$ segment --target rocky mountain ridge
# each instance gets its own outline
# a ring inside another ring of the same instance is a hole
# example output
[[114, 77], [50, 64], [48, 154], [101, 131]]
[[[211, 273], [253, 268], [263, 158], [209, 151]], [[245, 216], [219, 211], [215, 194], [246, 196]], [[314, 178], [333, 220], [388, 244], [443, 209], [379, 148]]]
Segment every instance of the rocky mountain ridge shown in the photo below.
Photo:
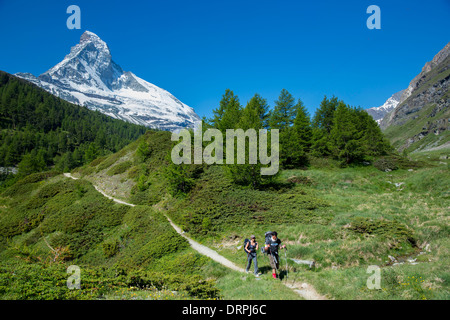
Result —
[[19, 73], [15, 75], [33, 83], [64, 100], [96, 110], [115, 118], [142, 125], [152, 128], [167, 130], [174, 130], [187, 127], [193, 127], [195, 122], [201, 119], [192, 108], [183, 103], [167, 91], [140, 78], [131, 72], [122, 70], [120, 66], [112, 60], [111, 53], [107, 44], [95, 34], [89, 31], [85, 31], [80, 38], [80, 42], [72, 48], [69, 54], [59, 63], [37, 77], [29, 73]]
[[433, 59], [425, 64], [421, 71], [410, 83], [407, 89], [405, 89], [396, 108], [386, 115], [379, 124], [381, 128], [400, 151], [410, 148], [417, 150], [422, 150], [436, 147], [447, 144], [450, 148], [449, 136], [450, 100], [449, 86], [450, 78], [450, 41]]

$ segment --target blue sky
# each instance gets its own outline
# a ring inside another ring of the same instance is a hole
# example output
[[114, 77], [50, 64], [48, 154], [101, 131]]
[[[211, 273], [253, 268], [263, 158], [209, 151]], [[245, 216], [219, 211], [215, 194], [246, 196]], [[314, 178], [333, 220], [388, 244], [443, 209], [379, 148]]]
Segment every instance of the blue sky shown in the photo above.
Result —
[[[243, 106], [257, 92], [265, 98], [272, 107], [281, 89], [285, 88], [297, 98], [301, 98], [312, 115], [325, 95], [335, 95], [349, 104], [367, 108], [381, 105], [392, 94], [407, 87], [412, 78], [420, 72], [423, 65], [450, 41], [450, 0], [409, 1], [387, 0], [323, 1], [244, 0], [236, 1], [186, 1], [165, 0], [161, 1], [81, 1], [77, 0], [41, 1], [0, 1], [0, 28], [2, 36], [0, 51], [0, 69], [9, 73], [28, 72], [39, 75], [61, 61], [86, 29], [98, 34], [109, 46], [114, 60], [125, 70], [169, 91], [182, 101], [195, 109], [200, 116], [211, 116], [213, 108], [217, 107], [224, 91], [229, 88], [238, 95]], [[66, 27], [67, 7], [73, 3], [81, 8], [81, 30], [70, 30]], [[370, 30], [366, 27], [367, 7], [373, 4], [381, 8], [381, 30]]]

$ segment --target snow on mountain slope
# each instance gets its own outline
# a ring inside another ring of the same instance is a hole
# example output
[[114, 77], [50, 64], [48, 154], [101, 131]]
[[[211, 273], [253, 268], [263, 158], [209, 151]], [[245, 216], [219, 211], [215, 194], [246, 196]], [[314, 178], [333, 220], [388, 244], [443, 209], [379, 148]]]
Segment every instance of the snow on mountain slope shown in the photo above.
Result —
[[201, 120], [193, 109], [180, 101], [169, 92], [140, 78], [131, 72], [126, 72], [117, 64], [112, 59], [110, 51], [106, 43], [95, 34], [89, 31], [82, 33], [79, 44], [75, 45], [62, 61], [44, 73], [37, 77], [29, 73], [17, 73], [16, 76], [26, 79], [53, 94], [67, 101], [99, 111], [112, 117], [152, 128], [157, 128], [165, 130], [172, 130], [194, 126], [194, 122]]
[[370, 108], [365, 110], [374, 118], [374, 119], [379, 125], [383, 118], [383, 117], [390, 112], [395, 109], [395, 108], [398, 104], [405, 90], [401, 91], [396, 93], [389, 98], [382, 106]]

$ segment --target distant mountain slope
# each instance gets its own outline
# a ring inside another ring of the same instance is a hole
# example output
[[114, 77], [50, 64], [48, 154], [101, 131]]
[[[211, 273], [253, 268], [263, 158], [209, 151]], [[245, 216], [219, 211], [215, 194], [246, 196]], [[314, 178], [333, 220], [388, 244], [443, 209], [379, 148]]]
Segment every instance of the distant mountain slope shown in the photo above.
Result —
[[430, 61], [426, 63], [422, 70], [410, 83], [409, 87], [403, 91], [399, 103], [395, 109], [384, 117], [380, 124], [381, 128], [394, 146], [400, 151], [407, 149], [408, 151], [423, 150], [446, 146], [450, 147], [449, 121], [450, 115], [450, 95], [449, 90], [450, 68], [450, 42]]
[[405, 90], [403, 90], [396, 93], [389, 98], [382, 106], [370, 108], [365, 110], [374, 118], [374, 119], [379, 125], [385, 115], [394, 110], [400, 101], [402, 95]]
[[131, 72], [125, 72], [118, 64], [113, 61], [108, 45], [94, 33], [87, 31], [81, 35], [80, 43], [71, 48], [70, 53], [59, 63], [44, 73], [37, 77], [29, 73], [17, 73], [16, 75], [34, 83], [51, 93], [70, 102], [96, 110], [115, 118], [153, 128], [168, 130], [193, 126], [194, 122], [200, 119], [193, 109], [180, 101], [167, 91], [156, 86], [138, 77]]

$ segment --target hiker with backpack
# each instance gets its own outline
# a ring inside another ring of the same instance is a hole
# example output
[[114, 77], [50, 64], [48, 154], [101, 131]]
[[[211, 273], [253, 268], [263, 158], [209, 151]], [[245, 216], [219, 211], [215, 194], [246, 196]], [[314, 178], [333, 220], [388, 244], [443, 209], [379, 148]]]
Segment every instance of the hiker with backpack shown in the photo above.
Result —
[[245, 241], [244, 248], [245, 252], [247, 252], [247, 261], [246, 272], [248, 273], [253, 259], [254, 269], [254, 273], [256, 277], [259, 277], [258, 273], [257, 256], [257, 251], [259, 247], [257, 241], [256, 243], [256, 238], [253, 234], [250, 238], [250, 240], [246, 239]]
[[273, 278], [277, 279], [277, 275], [276, 271], [278, 270], [279, 266], [279, 260], [278, 249], [282, 249], [287, 247], [285, 245], [281, 245], [281, 241], [277, 236], [277, 232], [273, 231], [275, 232], [270, 232], [266, 233], [266, 238], [264, 250], [269, 255], [269, 259], [270, 265], [272, 268], [272, 272]]

